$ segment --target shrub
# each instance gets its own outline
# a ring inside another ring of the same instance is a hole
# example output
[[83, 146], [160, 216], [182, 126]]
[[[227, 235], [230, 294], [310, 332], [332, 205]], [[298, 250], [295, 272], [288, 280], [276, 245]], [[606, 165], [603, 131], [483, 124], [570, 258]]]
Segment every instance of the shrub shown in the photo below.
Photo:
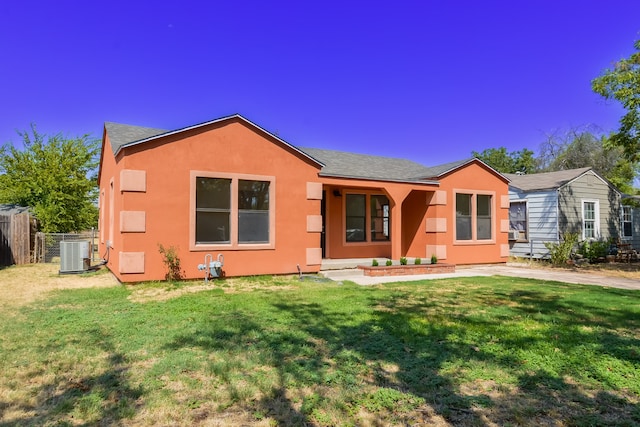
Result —
[[545, 247], [549, 250], [551, 263], [555, 265], [559, 265], [564, 264], [570, 259], [572, 251], [578, 240], [578, 233], [565, 233], [564, 240], [558, 243], [552, 242], [544, 242]]
[[417, 257], [416, 259], [415, 257], [414, 264], [416, 265], [420, 265], [422, 263], [421, 258]]
[[372, 262], [372, 266], [374, 266], [374, 267], [379, 265], [378, 261], [375, 259], [373, 259]]
[[386, 266], [391, 266], [393, 264], [392, 261], [393, 260], [388, 259], [386, 262]]
[[178, 281], [183, 279], [183, 272], [180, 263], [180, 259], [178, 255], [177, 250], [174, 246], [170, 246], [166, 249], [162, 244], [158, 244], [159, 251], [163, 258], [163, 262], [168, 270], [164, 278], [169, 281]]
[[599, 258], [603, 258], [609, 253], [610, 245], [609, 241], [605, 240], [601, 240], [591, 241], [587, 240], [582, 243], [577, 252], [582, 255], [591, 262], [596, 262]]
[[400, 260], [400, 264], [403, 265], [407, 265], [407, 258], [405, 257], [401, 257]]
[[434, 254], [432, 254], [431, 259], [431, 264], [437, 264], [437, 262], [438, 260], [436, 255]]

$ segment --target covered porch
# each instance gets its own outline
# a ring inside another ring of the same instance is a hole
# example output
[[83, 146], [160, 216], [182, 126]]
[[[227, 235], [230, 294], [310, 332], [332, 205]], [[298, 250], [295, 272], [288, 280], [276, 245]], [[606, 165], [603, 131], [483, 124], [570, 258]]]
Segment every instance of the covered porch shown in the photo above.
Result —
[[412, 263], [415, 258], [428, 259], [434, 254], [439, 241], [444, 239], [436, 229], [430, 229], [429, 217], [435, 219], [442, 216], [443, 203], [438, 202], [437, 182], [389, 182], [326, 178], [323, 183], [322, 215], [323, 227], [321, 242], [323, 263], [321, 269], [354, 268], [357, 263], [370, 265], [374, 258], [383, 265], [389, 258], [397, 264], [402, 257], [410, 258]]

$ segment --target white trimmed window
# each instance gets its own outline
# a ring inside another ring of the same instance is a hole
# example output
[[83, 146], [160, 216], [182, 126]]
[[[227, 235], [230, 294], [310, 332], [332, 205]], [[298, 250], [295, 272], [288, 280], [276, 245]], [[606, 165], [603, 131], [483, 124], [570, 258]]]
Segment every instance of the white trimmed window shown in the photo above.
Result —
[[582, 236], [583, 240], [590, 239], [595, 239], [599, 238], [600, 234], [599, 209], [599, 200], [582, 200]]
[[629, 238], [633, 237], [632, 212], [632, 207], [623, 205], [622, 208], [622, 237]]
[[527, 201], [514, 201], [510, 202], [509, 213], [509, 240], [522, 241], [528, 240], [527, 215]]

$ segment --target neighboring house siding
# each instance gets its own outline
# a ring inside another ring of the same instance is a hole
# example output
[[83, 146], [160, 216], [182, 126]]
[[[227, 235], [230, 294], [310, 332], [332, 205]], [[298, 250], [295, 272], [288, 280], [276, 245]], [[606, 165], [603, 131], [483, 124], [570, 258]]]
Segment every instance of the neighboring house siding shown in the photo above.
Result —
[[527, 201], [528, 241], [524, 242], [510, 242], [510, 255], [518, 257], [523, 257], [544, 258], [548, 257], [548, 251], [543, 242], [557, 242], [558, 238], [558, 234], [557, 223], [558, 219], [557, 210], [557, 192], [554, 190], [534, 192], [522, 192], [515, 189], [511, 188], [509, 192], [510, 201]]
[[605, 182], [591, 173], [586, 173], [559, 189], [559, 228], [562, 233], [571, 232], [577, 232], [582, 239], [583, 201], [597, 201], [599, 208], [598, 226], [599, 237], [606, 239], [612, 237], [617, 239], [620, 235], [620, 220], [621, 216], [620, 205], [621, 199], [620, 194]]

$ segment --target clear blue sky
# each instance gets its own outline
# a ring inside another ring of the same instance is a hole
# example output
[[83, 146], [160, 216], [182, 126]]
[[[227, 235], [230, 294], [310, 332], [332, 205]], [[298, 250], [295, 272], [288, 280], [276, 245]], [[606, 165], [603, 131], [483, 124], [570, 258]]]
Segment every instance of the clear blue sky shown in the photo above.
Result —
[[291, 144], [409, 158], [430, 166], [469, 157], [472, 150], [504, 146], [510, 151], [528, 148], [536, 151], [548, 132], [577, 126], [596, 125], [607, 131], [615, 129], [623, 111], [618, 105], [605, 102], [590, 90], [590, 81], [616, 60], [629, 55], [640, 34], [640, 1], [430, 1], [363, 2], [333, 1], [179, 1], [20, 1], [4, 1], [0, 6], [0, 143], [20, 141], [16, 133], [35, 122], [42, 133], [72, 136], [88, 133], [101, 138], [104, 121], [170, 129], [176, 129], [238, 112]]

